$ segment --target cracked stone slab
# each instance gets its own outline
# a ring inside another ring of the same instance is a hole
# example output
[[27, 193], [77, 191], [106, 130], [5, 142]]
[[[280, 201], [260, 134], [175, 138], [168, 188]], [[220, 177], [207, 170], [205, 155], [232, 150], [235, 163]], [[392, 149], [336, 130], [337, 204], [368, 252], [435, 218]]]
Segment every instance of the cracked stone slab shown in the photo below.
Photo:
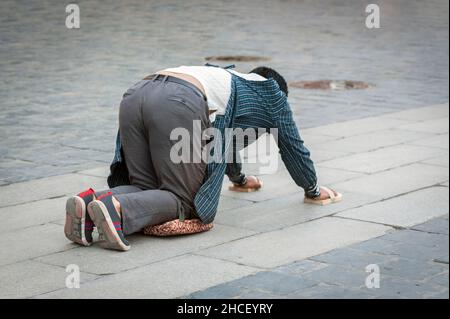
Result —
[[223, 244], [213, 249], [205, 249], [197, 252], [202, 255], [233, 261], [242, 264], [266, 268], [272, 268], [320, 254], [337, 248], [383, 235], [387, 231], [392, 228], [386, 226], [363, 222], [331, 217], [326, 217], [320, 219], [274, 231], [263, 233], [246, 238]]
[[200, 290], [255, 273], [258, 269], [212, 258], [194, 255], [187, 255], [166, 260], [153, 264], [117, 274], [104, 277], [84, 284], [78, 289], [65, 289], [38, 296], [40, 298], [111, 298], [115, 299], [132, 298], [150, 298], [154, 299], [165, 298], [174, 298], [187, 295]]
[[[66, 278], [68, 275], [65, 268], [48, 265], [32, 261], [25, 261], [6, 266], [0, 267], [0, 285], [2, 288], [0, 291], [0, 298], [29, 298], [41, 294], [61, 289], [66, 288]], [[96, 279], [97, 276], [80, 272], [80, 284], [82, 285], [87, 282]]]
[[407, 227], [413, 226], [442, 215], [448, 214], [449, 210], [449, 198], [448, 189], [440, 187], [434, 187], [417, 191], [402, 196], [352, 209], [347, 210], [341, 213], [337, 214], [337, 216], [379, 223], [396, 226]]
[[440, 149], [409, 145], [398, 145], [384, 148], [370, 152], [360, 153], [320, 163], [323, 166], [332, 168], [343, 169], [363, 173], [374, 173], [398, 167], [436, 157], [448, 154], [448, 152]]
[[345, 182], [331, 185], [339, 191], [349, 191], [356, 190], [361, 193], [370, 194], [379, 199], [384, 199], [393, 197], [423, 188], [433, 186], [448, 181], [448, 168], [423, 164], [414, 164], [358, 178]]
[[0, 207], [16, 205], [28, 202], [56, 197], [77, 193], [90, 187], [98, 190], [107, 188], [107, 184], [104, 178], [95, 177], [78, 174], [68, 174], [66, 175], [56, 176], [18, 183], [0, 187]]
[[214, 246], [248, 236], [252, 235], [256, 232], [238, 228], [220, 225], [216, 225], [212, 230], [204, 233], [185, 236], [170, 237], [164, 238], [150, 236], [138, 235], [130, 236], [127, 238], [131, 244], [132, 248], [128, 251], [124, 253], [103, 249], [96, 244], [90, 247], [82, 247], [59, 253], [49, 255], [36, 259], [39, 261], [49, 264], [63, 266], [74, 263], [80, 266], [81, 271], [97, 274], [108, 274], [121, 272], [142, 266], [202, 249]]

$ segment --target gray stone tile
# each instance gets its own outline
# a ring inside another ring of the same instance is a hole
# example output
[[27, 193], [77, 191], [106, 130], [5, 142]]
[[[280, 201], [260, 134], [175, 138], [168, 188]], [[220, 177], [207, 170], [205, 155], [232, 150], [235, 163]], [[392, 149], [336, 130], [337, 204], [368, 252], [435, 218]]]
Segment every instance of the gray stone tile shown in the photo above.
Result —
[[[47, 224], [45, 225], [32, 227], [11, 232], [0, 235], [0, 241], [4, 243], [9, 243], [11, 249], [2, 249], [0, 252], [0, 265], [6, 265], [53, 253], [60, 252], [72, 249], [77, 246], [68, 242], [64, 235], [63, 228], [58, 225]], [[62, 265], [66, 266], [67, 264]]]
[[358, 135], [378, 131], [396, 128], [400, 126], [408, 124], [409, 122], [404, 120], [394, 119], [388, 118], [382, 119], [375, 117], [366, 118], [350, 121], [331, 124], [328, 125], [310, 129], [309, 132], [312, 134], [320, 134], [324, 135], [333, 136], [345, 137]]
[[[248, 236], [255, 233], [252, 231], [220, 225], [216, 225], [211, 231], [199, 234], [169, 238], [162, 238], [140, 235], [129, 236], [128, 239], [133, 247], [125, 253], [120, 254], [114, 251], [103, 249], [95, 244], [89, 248], [81, 247], [65, 252], [53, 254], [37, 259], [48, 264], [63, 266], [74, 263], [78, 264], [81, 270], [91, 273], [98, 274], [107, 274], [116, 273], [153, 263], [159, 261], [214, 246]], [[62, 234], [62, 228], [60, 230]]]
[[[445, 270], [445, 266], [435, 263], [408, 259], [400, 257], [394, 260], [388, 261], [380, 264], [380, 272], [382, 276], [385, 275], [404, 278], [406, 280], [413, 280], [420, 281], [426, 278], [434, 276], [441, 273]], [[448, 271], [448, 264], [447, 269]]]
[[303, 260], [286, 265], [275, 268], [274, 271], [292, 275], [298, 275], [300, 276], [307, 273], [321, 269], [322, 269], [328, 266], [328, 264], [309, 259], [305, 259], [307, 260]]
[[107, 188], [107, 184], [105, 179], [97, 177], [93, 177], [79, 174], [66, 174], [68, 175], [57, 176], [19, 183], [9, 185], [0, 187], [0, 207], [16, 205], [28, 202], [62, 196], [64, 195], [75, 194], [90, 187], [98, 190]]
[[231, 209], [242, 208], [253, 204], [253, 202], [248, 200], [238, 199], [230, 197], [222, 196], [220, 199], [219, 203], [218, 212], [229, 210]]
[[54, 221], [65, 222], [65, 206], [67, 197], [62, 197], [60, 198], [42, 200], [24, 204], [2, 208], [0, 208], [0, 214], [3, 218], [3, 221], [0, 225], [0, 233], [13, 232], [20, 229], [45, 224]]
[[430, 278], [429, 278], [428, 282], [431, 284], [437, 285], [448, 288], [449, 286], [449, 274], [448, 270], [444, 272]]
[[422, 164], [413, 164], [387, 171], [354, 179], [349, 181], [332, 185], [335, 189], [343, 192], [357, 189], [361, 193], [370, 194], [383, 199], [388, 198], [438, 184], [448, 180], [448, 168], [434, 166]]
[[421, 122], [427, 120], [431, 120], [449, 116], [449, 103], [435, 105], [413, 109], [399, 112], [395, 112], [390, 114], [385, 115], [382, 117], [393, 118], [417, 122]]
[[[233, 192], [228, 190], [230, 183], [226, 179], [223, 184], [222, 193], [223, 196], [252, 201], [264, 201], [296, 193], [303, 193], [303, 190], [298, 186], [295, 183], [286, 169], [270, 175], [265, 175], [260, 178], [264, 184], [262, 188], [257, 192], [247, 193]], [[354, 179], [363, 175], [355, 172], [348, 172], [331, 168], [325, 168], [318, 165], [317, 170], [318, 177], [321, 184], [328, 184]]]
[[427, 232], [444, 234], [449, 235], [449, 227], [448, 214], [445, 216], [448, 218], [436, 218], [434, 219], [418, 225], [414, 226], [413, 229], [416, 230]]
[[365, 270], [365, 267], [359, 268], [347, 268], [328, 266], [328, 267], [311, 272], [303, 275], [302, 277], [310, 280], [322, 283], [329, 285], [333, 285], [348, 288], [360, 288], [365, 287], [365, 282], [368, 275]]
[[356, 154], [328, 161], [322, 162], [321, 166], [346, 170], [364, 173], [374, 173], [398, 167], [447, 154], [445, 150], [434, 148], [430, 148], [418, 146], [406, 145], [398, 145], [380, 149], [375, 151]]
[[389, 256], [398, 257], [400, 256], [405, 258], [422, 261], [431, 261], [437, 258], [440, 258], [445, 250], [445, 246], [433, 246], [420, 244], [413, 240], [406, 240], [405, 242], [391, 241], [383, 239], [385, 237], [379, 237], [381, 238], [374, 239], [361, 243], [350, 246], [350, 248], [364, 251], [367, 253], [372, 253]]
[[422, 162], [427, 164], [441, 166], [449, 168], [449, 157], [448, 155], [446, 156], [442, 156], [434, 158], [433, 158], [423, 161]]
[[328, 285], [321, 283], [322, 284], [305, 289], [300, 290], [294, 293], [289, 295], [289, 298], [300, 299], [369, 299], [373, 298], [370, 293], [366, 289], [362, 288], [358, 289], [350, 289], [346, 287], [339, 286], [333, 285]]
[[426, 132], [440, 134], [448, 133], [449, 131], [449, 118], [447, 117], [443, 117], [445, 118], [434, 119], [416, 123], [404, 125], [399, 126], [400, 129], [415, 131], [422, 132]]
[[116, 299], [133, 298], [150, 298], [154, 299], [165, 298], [174, 298], [184, 296], [200, 290], [255, 273], [257, 270], [253, 268], [211, 258], [190, 255], [186, 255], [177, 258], [173, 258], [146, 266], [104, 277], [87, 283], [81, 286], [80, 289], [65, 289], [38, 296], [40, 298], [112, 298]]
[[366, 267], [371, 264], [379, 264], [389, 262], [397, 259], [397, 257], [391, 255], [383, 254], [379, 254], [366, 251], [348, 248], [341, 248], [326, 253], [321, 255], [311, 257], [312, 260], [326, 264], [336, 265], [345, 268], [352, 268], [364, 271]]
[[100, 166], [102, 167], [93, 168], [85, 170], [79, 171], [76, 173], [80, 174], [92, 176], [107, 178], [110, 172], [109, 167], [110, 166]]
[[433, 298], [441, 293], [444, 289], [425, 283], [414, 281], [396, 277], [386, 276], [386, 275], [381, 277], [380, 288], [376, 289], [371, 289], [370, 291], [376, 298], [389, 299], [414, 299]]
[[385, 240], [403, 243], [413, 243], [416, 245], [421, 245], [429, 247], [448, 247], [448, 239], [449, 239], [448, 235], [429, 233], [419, 231], [409, 230], [401, 230], [390, 233], [383, 237]]
[[316, 149], [325, 149], [331, 151], [337, 151], [353, 153], [361, 153], [375, 150], [379, 148], [392, 146], [408, 142], [418, 140], [425, 137], [434, 136], [429, 133], [417, 132], [394, 129], [387, 129], [389, 130], [378, 131], [359, 135], [351, 136], [329, 142], [329, 141], [316, 145]]
[[236, 280], [231, 284], [239, 287], [246, 288], [252, 290], [257, 290], [267, 292], [271, 294], [281, 296], [286, 295], [300, 289], [314, 286], [319, 283], [305, 278], [293, 276], [286, 274], [275, 272], [269, 271], [259, 272], [259, 273]]
[[421, 190], [387, 200], [344, 211], [337, 216], [355, 219], [403, 227], [410, 227], [442, 215], [448, 214], [449, 210], [449, 195], [447, 189], [440, 187], [434, 187]]
[[[65, 280], [69, 273], [65, 272], [65, 267], [58, 267], [44, 264], [32, 261], [26, 261], [5, 266], [0, 267], [0, 284], [2, 288], [0, 292], [0, 298], [26, 298], [60, 289], [66, 288]], [[80, 286], [87, 282], [98, 278], [92, 274], [80, 273]]]
[[433, 147], [445, 149], [449, 150], [449, 135], [448, 133], [446, 134], [436, 135], [428, 138], [420, 139], [410, 143], [410, 144], [429, 147]]
[[248, 265], [269, 268], [286, 264], [320, 254], [330, 250], [383, 235], [390, 228], [385, 226], [336, 218], [325, 217], [321, 219], [285, 228], [281, 230], [273, 231], [256, 235], [239, 240], [223, 244], [212, 249], [205, 249], [198, 252], [199, 254], [237, 262]]
[[274, 230], [320, 218], [326, 216], [338, 213], [350, 208], [357, 207], [371, 202], [375, 199], [371, 196], [349, 192], [344, 192], [344, 201], [332, 205], [322, 206], [307, 204], [303, 203], [303, 194], [294, 194], [260, 202], [252, 205], [230, 210], [219, 212], [216, 218], [217, 223], [259, 231], [267, 231]]

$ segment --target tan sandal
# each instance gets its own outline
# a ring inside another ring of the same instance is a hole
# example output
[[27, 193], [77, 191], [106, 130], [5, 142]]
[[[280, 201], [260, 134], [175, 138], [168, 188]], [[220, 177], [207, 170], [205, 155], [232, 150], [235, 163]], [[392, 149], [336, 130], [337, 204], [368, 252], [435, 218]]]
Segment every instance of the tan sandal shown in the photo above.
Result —
[[331, 189], [323, 186], [319, 187], [328, 193], [329, 197], [328, 199], [318, 200], [313, 199], [305, 197], [304, 199], [304, 203], [319, 205], [324, 206], [329, 204], [336, 203], [342, 201], [343, 195], [337, 192], [336, 191], [337, 196]]
[[238, 192], [242, 192], [246, 193], [258, 191], [263, 185], [263, 183], [259, 178], [255, 177], [257, 181], [260, 184], [258, 185], [260, 186], [248, 188], [250, 187], [245, 187], [245, 183], [244, 185], [238, 185], [234, 184], [230, 185], [228, 189], [231, 191]]

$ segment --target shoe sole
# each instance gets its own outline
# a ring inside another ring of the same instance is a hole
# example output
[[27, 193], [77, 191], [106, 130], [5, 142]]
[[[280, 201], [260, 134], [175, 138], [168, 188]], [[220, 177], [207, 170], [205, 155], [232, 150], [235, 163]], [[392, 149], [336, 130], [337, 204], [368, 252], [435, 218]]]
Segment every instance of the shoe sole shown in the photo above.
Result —
[[86, 207], [85, 203], [83, 199], [77, 196], [73, 196], [67, 200], [66, 205], [66, 218], [64, 230], [65, 236], [71, 241], [84, 246], [90, 246], [93, 242], [89, 242], [86, 238], [85, 230], [86, 212]]
[[106, 207], [102, 202], [98, 201], [93, 201], [88, 206], [88, 212], [91, 218], [98, 229], [100, 245], [104, 248], [109, 249], [121, 251], [125, 251], [129, 250], [131, 246], [124, 244], [120, 238], [118, 233], [110, 217]]

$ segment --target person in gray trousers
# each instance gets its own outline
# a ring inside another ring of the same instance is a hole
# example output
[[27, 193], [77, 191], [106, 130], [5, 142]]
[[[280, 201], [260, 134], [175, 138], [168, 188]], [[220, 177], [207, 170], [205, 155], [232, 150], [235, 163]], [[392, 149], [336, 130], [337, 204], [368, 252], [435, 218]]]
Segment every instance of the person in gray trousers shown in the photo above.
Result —
[[[174, 130], [181, 128], [187, 132], [189, 137], [189, 158], [202, 158], [199, 154], [210, 141], [201, 137], [200, 148], [195, 140], [194, 122], [199, 123], [199, 131], [203, 132], [210, 127], [214, 113], [223, 114], [231, 95], [231, 78], [237, 76], [256, 85], [259, 81], [267, 83], [267, 79], [255, 73], [248, 74], [232, 73], [220, 68], [203, 66], [197, 67], [182, 67], [160, 71], [138, 82], [124, 94], [119, 111], [120, 154], [115, 154], [124, 158], [121, 162], [125, 166], [127, 185], [112, 187], [115, 183], [108, 180], [111, 189], [98, 192], [90, 189], [69, 198], [66, 204], [66, 222], [64, 230], [67, 238], [82, 245], [89, 246], [93, 241], [92, 236], [93, 228], [97, 227], [102, 245], [106, 248], [124, 251], [130, 249], [130, 245], [124, 236], [141, 231], [146, 226], [159, 224], [172, 220], [198, 218], [194, 202], [195, 196], [204, 183], [208, 165], [203, 161], [174, 161], [170, 156], [176, 142], [171, 135]], [[317, 184], [314, 170], [308, 152], [304, 148], [302, 163], [306, 163], [302, 169], [311, 172], [310, 181], [305, 193], [310, 199], [316, 201], [333, 199], [337, 193], [324, 192]], [[254, 188], [260, 187], [259, 180], [252, 176], [247, 177], [241, 173], [240, 163], [231, 163], [227, 168], [226, 173], [234, 184], [241, 187]], [[284, 80], [278, 84], [285, 87], [287, 96], [287, 88]]]

